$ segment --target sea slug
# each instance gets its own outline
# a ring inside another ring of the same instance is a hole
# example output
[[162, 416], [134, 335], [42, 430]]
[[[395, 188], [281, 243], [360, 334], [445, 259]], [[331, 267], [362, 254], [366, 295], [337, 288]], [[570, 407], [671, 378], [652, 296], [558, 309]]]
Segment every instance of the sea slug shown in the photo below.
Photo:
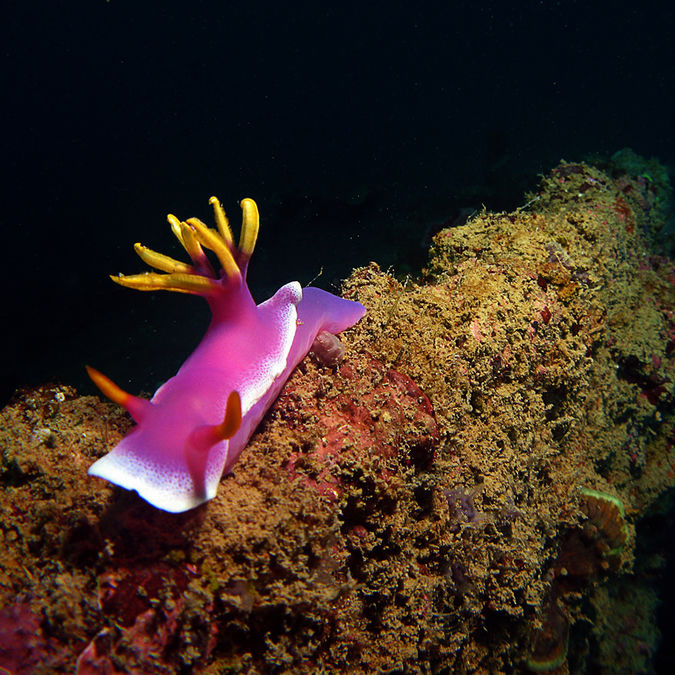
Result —
[[[302, 288], [298, 282], [287, 283], [269, 299], [256, 306], [246, 282], [247, 267], [257, 240], [259, 225], [258, 209], [252, 198], [241, 201], [243, 220], [239, 242], [236, 246], [227, 218], [218, 199], [211, 197], [217, 228], [212, 230], [196, 217], [183, 222], [169, 214], [171, 229], [192, 260], [190, 265], [153, 251], [137, 243], [134, 248], [143, 261], [163, 273], [111, 276], [117, 284], [140, 290], [171, 290], [205, 297], [213, 315], [205, 336], [174, 377], [162, 384], [150, 401], [128, 394], [95, 369], [86, 367], [93, 381], [107, 397], [126, 408], [137, 424], [112, 450], [89, 468], [89, 474], [100, 477], [133, 491], [156, 507], [171, 512], [184, 512], [214, 497], [223, 472], [229, 472], [296, 365], [304, 358], [319, 332], [339, 333], [357, 322], [365, 313], [364, 306], [316, 288]], [[217, 273], [204, 251], [204, 247], [214, 252], [221, 269]]]

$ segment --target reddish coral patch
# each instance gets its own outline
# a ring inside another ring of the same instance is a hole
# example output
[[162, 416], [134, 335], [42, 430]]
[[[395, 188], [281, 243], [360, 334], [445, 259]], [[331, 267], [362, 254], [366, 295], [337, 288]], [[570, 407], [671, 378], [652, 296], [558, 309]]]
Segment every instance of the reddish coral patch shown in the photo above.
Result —
[[[430, 401], [412, 379], [386, 366], [369, 355], [362, 355], [355, 359], [351, 359], [340, 367], [339, 374], [352, 385], [338, 395], [304, 402], [302, 411], [297, 412], [284, 405], [284, 396], [294, 396], [294, 383], [290, 381], [280, 401], [284, 414], [309, 416], [318, 419], [318, 426], [323, 432], [308, 452], [295, 452], [286, 466], [294, 474], [299, 466], [309, 459], [318, 460], [322, 468], [307, 480], [324, 495], [336, 497], [341, 493], [340, 482], [331, 467], [365, 456], [377, 455], [388, 460], [394, 459], [423, 471], [431, 465], [440, 434]], [[381, 475], [386, 478], [387, 469], [385, 464], [380, 470]]]

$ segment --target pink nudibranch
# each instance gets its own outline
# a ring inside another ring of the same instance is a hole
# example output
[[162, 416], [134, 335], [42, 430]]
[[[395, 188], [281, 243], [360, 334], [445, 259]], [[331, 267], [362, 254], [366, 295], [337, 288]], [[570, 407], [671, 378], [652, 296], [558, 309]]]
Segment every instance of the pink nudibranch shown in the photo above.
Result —
[[[162, 384], [150, 400], [129, 395], [96, 370], [88, 368], [89, 375], [104, 394], [127, 409], [137, 424], [109, 453], [90, 466], [89, 473], [136, 492], [157, 508], [172, 512], [184, 512], [214, 497], [222, 474], [229, 472], [296, 365], [305, 357], [319, 331], [338, 333], [355, 324], [365, 313], [364, 306], [316, 288], [302, 288], [298, 282], [288, 283], [257, 307], [246, 284], [247, 267], [257, 239], [260, 218], [254, 200], [242, 200], [243, 220], [239, 244], [235, 246], [228, 220], [217, 198], [210, 198], [218, 230], [211, 229], [195, 217], [182, 222], [172, 215], [167, 216], [175, 235], [190, 257], [192, 264], [184, 263], [136, 244], [134, 248], [143, 261], [166, 274], [156, 273], [111, 277], [118, 284], [140, 290], [170, 290], [203, 296], [211, 307], [212, 319], [204, 338], [173, 378]], [[217, 274], [202, 247], [213, 250], [222, 270]]]

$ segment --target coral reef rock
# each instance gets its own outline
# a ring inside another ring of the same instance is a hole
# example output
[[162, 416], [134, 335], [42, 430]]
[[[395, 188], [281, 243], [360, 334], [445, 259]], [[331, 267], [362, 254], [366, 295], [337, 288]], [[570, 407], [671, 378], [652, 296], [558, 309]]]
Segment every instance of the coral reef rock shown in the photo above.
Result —
[[[58, 385], [23, 391], [1, 412], [0, 666], [11, 672], [145, 673], [488, 672], [625, 672], [626, 664], [647, 673], [655, 645], [654, 601], [632, 615], [625, 607], [646, 589], [631, 585], [635, 563], [635, 524], [675, 481], [675, 437], [672, 408], [675, 349], [674, 266], [663, 253], [669, 184], [660, 166], [625, 151], [601, 164], [562, 163], [543, 179], [539, 191], [514, 213], [479, 213], [463, 225], [437, 232], [421, 278], [402, 281], [372, 265], [356, 270], [344, 285], [344, 295], [367, 306], [367, 317], [341, 337], [346, 351], [335, 359], [306, 358], [295, 371], [214, 500], [182, 515], [158, 511], [133, 494], [86, 475], [87, 467], [121, 439], [131, 422], [120, 408]], [[636, 639], [616, 645], [629, 620]]]

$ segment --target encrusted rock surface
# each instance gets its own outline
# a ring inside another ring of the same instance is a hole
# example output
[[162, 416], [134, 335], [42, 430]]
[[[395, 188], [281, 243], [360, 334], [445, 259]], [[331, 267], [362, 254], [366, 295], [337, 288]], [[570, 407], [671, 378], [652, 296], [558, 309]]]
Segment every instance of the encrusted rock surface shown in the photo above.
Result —
[[[529, 668], [554, 672], [618, 672], [628, 667], [648, 672], [655, 636], [652, 591], [632, 583], [636, 522], [675, 481], [675, 439], [672, 408], [675, 325], [672, 263], [650, 247], [663, 231], [668, 184], [657, 165], [623, 152], [601, 168], [564, 162], [550, 173], [523, 209], [509, 214], [480, 213], [463, 226], [438, 232], [422, 279], [401, 281], [373, 266], [357, 270], [345, 284], [345, 294], [366, 304], [368, 315], [343, 337], [345, 356], [329, 366], [310, 356], [300, 365], [213, 501], [189, 513], [174, 515], [158, 511], [137, 497], [85, 474], [92, 461], [107, 451], [131, 425], [127, 416], [111, 405], [58, 385], [20, 393], [1, 415], [0, 665], [12, 672], [147, 673], [222, 672], [514, 672]], [[642, 622], [633, 634], [650, 637], [613, 649], [627, 620]], [[642, 592], [649, 600], [639, 618], [622, 609]]]

